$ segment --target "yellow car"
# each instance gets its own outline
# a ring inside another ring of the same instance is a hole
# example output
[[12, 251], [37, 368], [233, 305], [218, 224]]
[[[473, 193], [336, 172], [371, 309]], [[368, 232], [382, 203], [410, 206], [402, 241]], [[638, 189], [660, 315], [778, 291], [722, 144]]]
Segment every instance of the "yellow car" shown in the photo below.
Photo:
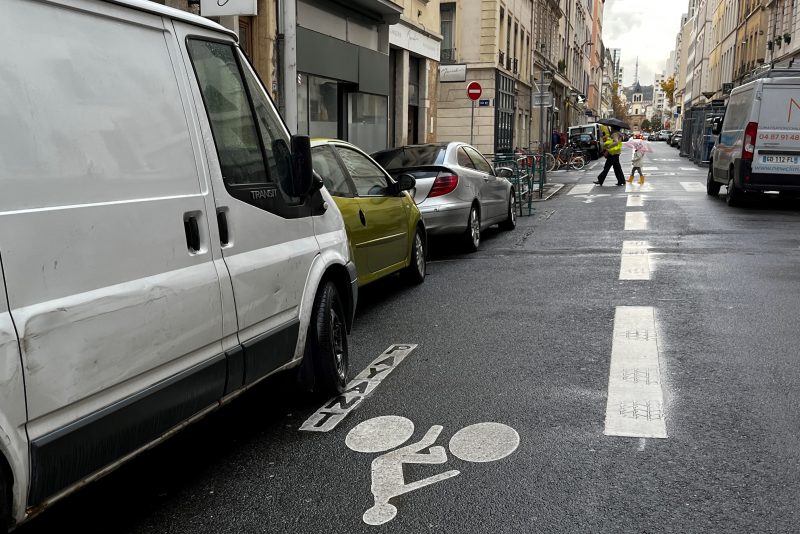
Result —
[[353, 145], [344, 141], [328, 139], [312, 139], [312, 168], [320, 175], [342, 214], [347, 232], [351, 253], [358, 271], [358, 285], [362, 286], [397, 271], [412, 283], [422, 283], [425, 277], [426, 263], [427, 234], [420, 212], [413, 199], [407, 192], [416, 186], [414, 178], [408, 175], [400, 175], [396, 181], [368, 155]]

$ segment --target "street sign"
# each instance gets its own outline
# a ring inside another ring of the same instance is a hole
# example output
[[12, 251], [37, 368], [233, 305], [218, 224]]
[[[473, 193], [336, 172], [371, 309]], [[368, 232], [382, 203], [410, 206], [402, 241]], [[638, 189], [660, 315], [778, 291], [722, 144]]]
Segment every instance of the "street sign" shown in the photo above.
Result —
[[468, 98], [476, 102], [480, 97], [482, 93], [482, 87], [478, 82], [474, 81], [468, 84], [467, 90], [467, 94]]
[[553, 104], [553, 94], [548, 92], [543, 94], [539, 93], [533, 93], [532, 98], [532, 106], [535, 107], [541, 106], [546, 107], [551, 107]]
[[486, 107], [490, 106], [490, 99], [482, 99], [480, 100], [479, 101], [479, 106], [482, 107]]

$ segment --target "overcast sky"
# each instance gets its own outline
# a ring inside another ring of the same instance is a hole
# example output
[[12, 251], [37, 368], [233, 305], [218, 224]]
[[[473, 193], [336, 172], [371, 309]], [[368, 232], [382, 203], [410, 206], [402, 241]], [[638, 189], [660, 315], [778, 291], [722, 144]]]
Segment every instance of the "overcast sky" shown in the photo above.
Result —
[[670, 52], [674, 49], [676, 36], [679, 29], [681, 15], [687, 11], [688, 0], [607, 0], [605, 3], [602, 39], [607, 48], [621, 48], [622, 64], [624, 69], [623, 82], [626, 86], [633, 84], [637, 55], [639, 59], [639, 80], [642, 85], [651, 85], [654, 81], [655, 74], [664, 71]]

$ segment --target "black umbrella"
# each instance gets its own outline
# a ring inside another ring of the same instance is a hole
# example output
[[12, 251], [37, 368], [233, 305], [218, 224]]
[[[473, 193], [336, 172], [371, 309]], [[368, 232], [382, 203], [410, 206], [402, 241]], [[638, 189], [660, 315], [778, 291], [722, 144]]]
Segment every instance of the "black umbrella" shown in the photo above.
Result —
[[597, 121], [600, 125], [601, 124], [618, 128], [623, 129], [631, 129], [629, 125], [623, 121], [615, 118], [604, 118]]

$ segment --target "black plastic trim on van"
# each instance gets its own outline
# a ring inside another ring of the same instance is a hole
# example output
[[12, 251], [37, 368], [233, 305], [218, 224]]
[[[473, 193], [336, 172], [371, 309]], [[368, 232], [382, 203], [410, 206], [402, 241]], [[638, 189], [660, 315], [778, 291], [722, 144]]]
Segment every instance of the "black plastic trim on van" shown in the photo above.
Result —
[[299, 330], [299, 320], [295, 320], [286, 325], [272, 331], [263, 334], [243, 343], [244, 351], [244, 384], [249, 385], [286, 364], [293, 358], [297, 342]]
[[41, 437], [32, 440], [30, 445], [31, 477], [28, 501], [29, 505], [37, 505], [48, 497], [156, 439], [178, 424], [217, 402], [223, 395], [226, 379], [226, 355], [220, 355], [176, 376], [154, 385], [132, 396]]

